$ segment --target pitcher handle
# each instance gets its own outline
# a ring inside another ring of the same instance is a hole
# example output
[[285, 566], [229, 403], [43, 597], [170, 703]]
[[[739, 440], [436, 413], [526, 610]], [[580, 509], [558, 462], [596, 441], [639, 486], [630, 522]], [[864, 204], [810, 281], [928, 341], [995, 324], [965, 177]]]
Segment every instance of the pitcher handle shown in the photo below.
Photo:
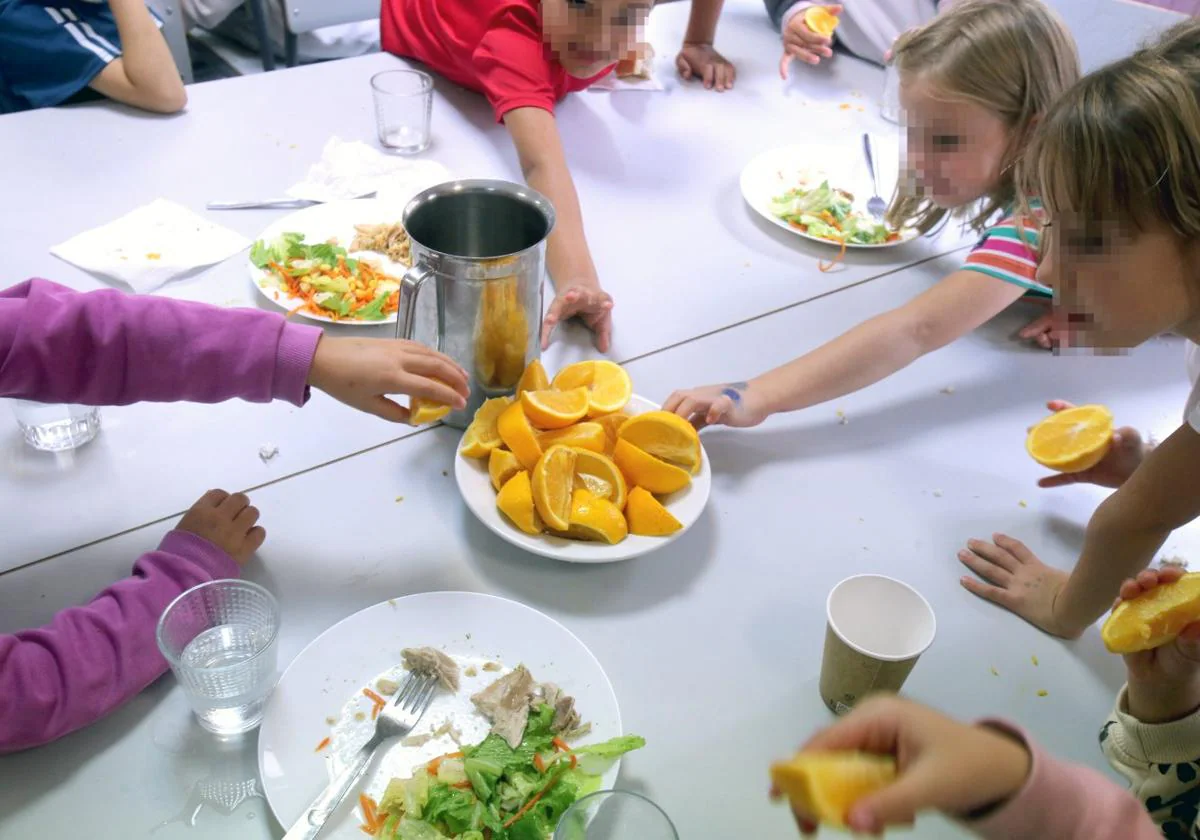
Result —
[[419, 292], [424, 283], [433, 276], [433, 271], [426, 267], [417, 263], [407, 270], [403, 276], [401, 283], [397, 322], [397, 338], [411, 340], [414, 334], [416, 306]]

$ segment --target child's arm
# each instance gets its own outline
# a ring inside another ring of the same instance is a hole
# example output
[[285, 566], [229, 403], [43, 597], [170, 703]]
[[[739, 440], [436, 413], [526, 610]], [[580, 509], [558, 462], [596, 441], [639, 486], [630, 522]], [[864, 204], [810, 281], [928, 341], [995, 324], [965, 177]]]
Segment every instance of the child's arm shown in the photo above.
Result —
[[122, 55], [108, 64], [89, 84], [98, 92], [112, 99], [150, 111], [174, 114], [186, 105], [187, 95], [179, 73], [166, 42], [143, 0], [108, 0], [120, 37]]
[[135, 564], [132, 576], [107, 588], [86, 606], [62, 610], [46, 627], [0, 636], [0, 754], [41, 745], [96, 721], [134, 697], [168, 668], [158, 649], [155, 636], [158, 619], [175, 596], [198, 584], [215, 579], [239, 577], [239, 568], [261, 544], [266, 533], [257, 526], [258, 513], [243, 495], [212, 491], [197, 502], [154, 552], [144, 554]]
[[583, 319], [596, 334], [597, 348], [607, 352], [611, 336], [611, 299], [601, 287], [585, 236], [581, 209], [554, 117], [549, 111], [536, 107], [519, 107], [505, 113], [503, 120], [512, 137], [526, 182], [549, 199], [555, 208], [556, 224], [549, 238], [547, 252], [547, 267], [556, 291], [556, 299], [547, 313], [543, 325], [543, 346], [547, 345], [552, 328], [560, 321], [575, 317]]
[[693, 0], [683, 46], [676, 59], [677, 68], [683, 79], [688, 80], [694, 76], [702, 81], [706, 89], [724, 91], [733, 88], [736, 75], [735, 67], [714, 49], [715, 32], [724, 0]]
[[1015, 285], [971, 271], [957, 271], [903, 306], [869, 320], [807, 354], [746, 383], [711, 386], [672, 394], [663, 407], [702, 426], [720, 423], [733, 426], [755, 426], [773, 413], [798, 410], [848, 394], [886, 378], [924, 355], [951, 342], [986, 322], [1022, 296], [1023, 290]]

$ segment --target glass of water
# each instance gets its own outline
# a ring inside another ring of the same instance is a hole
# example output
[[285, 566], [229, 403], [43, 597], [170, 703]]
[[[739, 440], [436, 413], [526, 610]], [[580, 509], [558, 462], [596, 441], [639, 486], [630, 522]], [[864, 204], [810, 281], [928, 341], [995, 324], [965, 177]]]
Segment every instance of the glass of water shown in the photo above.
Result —
[[597, 792], [581, 799], [565, 812], [555, 831], [554, 840], [658, 840], [679, 840], [679, 836], [671, 820], [662, 809], [648, 798], [630, 791], [613, 790]]
[[900, 122], [899, 75], [894, 62], [890, 62], [887, 66], [885, 72], [885, 80], [881, 103], [881, 116], [887, 121], [898, 124]]
[[101, 425], [99, 409], [90, 406], [50, 404], [21, 400], [12, 400], [13, 410], [19, 427], [27, 443], [35, 449], [48, 452], [61, 452], [77, 448], [93, 440], [99, 432]]
[[430, 145], [430, 129], [432, 102], [432, 79], [430, 75], [416, 70], [393, 70], [375, 74], [371, 79], [379, 141], [386, 149], [401, 154], [418, 154]]
[[220, 580], [203, 583], [181, 594], [165, 610], [157, 626], [157, 644], [179, 681], [202, 727], [219, 735], [233, 735], [252, 730], [261, 722], [264, 706], [277, 678], [277, 639], [281, 615], [275, 598], [261, 586], [241, 580]]

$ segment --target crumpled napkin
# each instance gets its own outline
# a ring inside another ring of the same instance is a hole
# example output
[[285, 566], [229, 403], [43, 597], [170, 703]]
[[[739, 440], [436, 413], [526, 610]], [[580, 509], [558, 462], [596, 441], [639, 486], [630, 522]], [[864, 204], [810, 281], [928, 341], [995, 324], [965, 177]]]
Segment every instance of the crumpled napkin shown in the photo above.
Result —
[[354, 199], [374, 192], [386, 200], [407, 199], [426, 188], [450, 180], [448, 169], [434, 161], [406, 159], [387, 155], [361, 141], [347, 141], [335, 136], [326, 143], [320, 160], [312, 166], [303, 181], [289, 188], [285, 193], [292, 198], [322, 202]]
[[218, 263], [249, 246], [251, 241], [232, 230], [211, 222], [179, 204], [161, 198], [136, 209], [107, 224], [79, 234], [50, 249], [52, 254], [84, 270], [121, 281], [140, 294], [155, 290], [172, 279], [198, 268]]

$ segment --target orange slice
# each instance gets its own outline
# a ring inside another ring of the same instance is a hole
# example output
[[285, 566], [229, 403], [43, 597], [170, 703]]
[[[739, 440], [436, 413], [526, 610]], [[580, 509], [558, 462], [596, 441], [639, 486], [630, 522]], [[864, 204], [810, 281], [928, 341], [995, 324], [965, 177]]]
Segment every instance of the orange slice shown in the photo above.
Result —
[[635, 487], [629, 492], [625, 510], [625, 514], [630, 533], [635, 535], [660, 537], [672, 534], [682, 529], [683, 525], [649, 492], [644, 487]]
[[538, 428], [551, 430], [564, 428], [573, 424], [585, 417], [588, 410], [588, 391], [584, 388], [578, 388], [567, 391], [547, 390], [524, 392], [519, 396], [527, 418]]
[[894, 757], [855, 752], [797, 754], [791, 761], [775, 763], [771, 767], [771, 778], [776, 788], [789, 799], [794, 807], [802, 813], [832, 827], [844, 828], [848, 811], [858, 800], [883, 788], [895, 781], [898, 774]]
[[550, 388], [549, 378], [539, 359], [534, 359], [526, 368], [516, 386], [516, 393], [518, 397], [525, 391], [533, 391], [546, 390]]
[[529, 472], [520, 470], [504, 484], [497, 496], [497, 507], [506, 516], [524, 533], [535, 535], [542, 533], [544, 529], [533, 500]]
[[524, 468], [531, 470], [535, 467], [542, 455], [542, 451], [533, 428], [526, 416], [520, 402], [514, 402], [501, 413], [497, 422], [497, 430], [500, 438], [519, 460]]
[[811, 31], [827, 38], [832, 36], [840, 21], [838, 16], [832, 13], [822, 6], [811, 6], [804, 13], [804, 22]]
[[491, 451], [499, 447], [502, 443], [497, 426], [497, 421], [500, 416], [513, 402], [509, 397], [498, 397], [484, 402], [477, 411], [471, 423], [464, 434], [460, 451], [464, 457], [480, 459], [487, 457]]
[[1122, 602], [1116, 606], [1102, 627], [1102, 638], [1109, 652], [1120, 654], [1130, 654], [1159, 647], [1177, 638], [1184, 628], [1200, 619], [1200, 573], [1189, 573], [1172, 583], [1160, 585], [1132, 600]]
[[694, 474], [699, 468], [701, 461], [701, 446], [698, 433], [688, 421], [671, 412], [653, 411], [632, 417], [619, 428], [619, 437], [655, 457], [682, 468]]
[[1029, 431], [1026, 441], [1027, 452], [1040, 464], [1063, 473], [1081, 472], [1095, 466], [1107, 453], [1111, 444], [1113, 432], [1113, 417], [1107, 408], [1099, 405], [1085, 405], [1058, 412], [1042, 420]]
[[535, 466], [531, 479], [534, 503], [538, 512], [548, 527], [558, 531], [566, 531], [569, 526], [576, 454], [571, 448], [564, 446], [555, 446], [548, 449]]
[[556, 390], [569, 390], [581, 387], [587, 388], [589, 403], [588, 413], [592, 418], [621, 411], [632, 397], [632, 385], [629, 375], [618, 365], [608, 360], [595, 360], [572, 364], [561, 370], [554, 379], [553, 386]]
[[596, 497], [610, 501], [620, 510], [625, 508], [627, 495], [627, 485], [622, 473], [615, 463], [604, 455], [585, 449], [576, 449], [575, 480], [575, 489], [585, 488]]
[[448, 405], [438, 403], [414, 396], [410, 401], [410, 409], [409, 424], [415, 426], [426, 425], [440, 420], [450, 413], [451, 409]]
[[583, 422], [561, 429], [538, 433], [538, 441], [544, 450], [553, 445], [559, 444], [586, 449], [599, 453], [604, 453], [608, 445], [607, 437], [603, 426], [594, 422]]
[[623, 412], [617, 412], [612, 414], [606, 415], [596, 418], [594, 422], [600, 424], [604, 430], [607, 438], [604, 453], [610, 456], [615, 445], [620, 427], [629, 419], [629, 415]]
[[690, 485], [691, 478], [687, 471], [654, 457], [623, 439], [619, 439], [614, 448], [613, 459], [626, 479], [628, 486], [642, 487], [652, 493], [663, 495], [673, 493]]
[[595, 496], [585, 489], [577, 489], [572, 493], [569, 518], [569, 525], [566, 534], [569, 538], [615, 544], [624, 540], [628, 534], [628, 527], [624, 517], [616, 505], [609, 501]]
[[522, 466], [518, 458], [508, 450], [498, 448], [492, 450], [489, 456], [488, 469], [491, 482], [495, 490], [499, 491], [516, 473], [522, 471]]

